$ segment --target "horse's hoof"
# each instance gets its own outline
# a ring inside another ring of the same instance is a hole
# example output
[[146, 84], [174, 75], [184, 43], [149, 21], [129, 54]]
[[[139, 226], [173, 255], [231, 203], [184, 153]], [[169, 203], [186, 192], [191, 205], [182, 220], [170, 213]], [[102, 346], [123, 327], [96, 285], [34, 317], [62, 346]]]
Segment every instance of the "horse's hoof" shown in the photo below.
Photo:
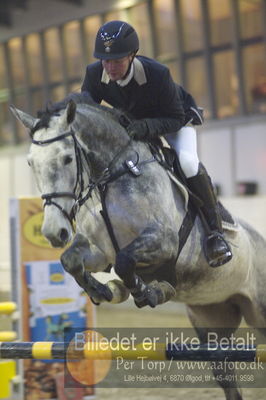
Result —
[[90, 295], [90, 299], [93, 304], [97, 306], [98, 306], [102, 303], [97, 301], [91, 296]]
[[176, 291], [174, 287], [167, 281], [162, 281], [156, 282], [158, 281], [152, 281], [150, 284], [151, 286], [156, 288], [157, 290], [158, 295], [159, 299], [159, 304], [162, 304], [168, 301], [172, 298], [176, 296]]
[[126, 288], [126, 287], [122, 281], [117, 279], [115, 279], [113, 280], [106, 283], [108, 284], [106, 284], [111, 291], [113, 296], [111, 303], [116, 304], [123, 302], [127, 300], [130, 294], [130, 292], [128, 288]]

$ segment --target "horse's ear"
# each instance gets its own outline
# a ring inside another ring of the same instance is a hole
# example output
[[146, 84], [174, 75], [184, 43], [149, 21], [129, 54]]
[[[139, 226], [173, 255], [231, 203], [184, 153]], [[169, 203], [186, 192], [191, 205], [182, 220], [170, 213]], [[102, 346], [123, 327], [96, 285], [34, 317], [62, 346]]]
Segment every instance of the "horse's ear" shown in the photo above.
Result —
[[38, 120], [30, 115], [16, 108], [15, 106], [11, 105], [9, 107], [13, 115], [27, 128], [31, 130], [33, 129]]
[[62, 116], [62, 124], [67, 126], [73, 122], [75, 117], [76, 111], [76, 103], [72, 100], [71, 99], [68, 103], [66, 108]]

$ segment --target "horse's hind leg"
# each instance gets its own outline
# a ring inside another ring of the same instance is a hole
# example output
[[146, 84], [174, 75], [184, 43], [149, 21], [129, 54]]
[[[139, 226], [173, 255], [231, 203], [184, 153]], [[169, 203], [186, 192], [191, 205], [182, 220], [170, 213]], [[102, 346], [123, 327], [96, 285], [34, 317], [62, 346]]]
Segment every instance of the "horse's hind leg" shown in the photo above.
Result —
[[[208, 335], [210, 332], [215, 335], [218, 344], [220, 339], [229, 338], [235, 331], [238, 327], [241, 321], [242, 315], [239, 307], [229, 301], [223, 303], [207, 305], [208, 306], [188, 306], [188, 315], [202, 343], [206, 343], [208, 340]], [[218, 383], [224, 391], [227, 400], [243, 400], [237, 384], [237, 380], [234, 369], [227, 370], [226, 362], [218, 361], [216, 362], [212, 361], [210, 367]]]

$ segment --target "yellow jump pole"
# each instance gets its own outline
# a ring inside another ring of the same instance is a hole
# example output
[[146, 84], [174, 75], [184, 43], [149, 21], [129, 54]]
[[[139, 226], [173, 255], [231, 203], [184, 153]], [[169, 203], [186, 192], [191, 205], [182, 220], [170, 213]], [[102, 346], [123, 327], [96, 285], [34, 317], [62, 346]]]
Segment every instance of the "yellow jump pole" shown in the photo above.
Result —
[[8, 342], [13, 341], [17, 339], [17, 333], [14, 331], [0, 331], [0, 342]]
[[117, 357], [122, 357], [129, 360], [136, 360], [143, 358], [153, 360], [170, 360], [209, 361], [221, 361], [225, 360], [234, 362], [239, 361], [251, 362], [257, 359], [262, 362], [266, 362], [266, 345], [258, 345], [255, 347], [249, 347], [239, 350], [233, 347], [226, 350], [221, 348], [213, 349], [208, 349], [207, 345], [202, 345], [196, 350], [186, 345], [187, 348], [182, 350], [175, 344], [169, 344], [157, 343], [155, 347], [150, 349], [143, 343], [138, 344], [135, 348], [124, 348], [120, 344], [113, 350], [107, 342], [104, 347], [97, 346], [98, 342], [89, 342], [77, 349], [73, 342], [69, 343], [61, 342], [0, 342], [0, 359], [64, 359], [68, 360], [75, 359], [117, 359]]
[[11, 314], [17, 310], [17, 306], [16, 303], [9, 301], [11, 302], [0, 302], [0, 314], [10, 315]]

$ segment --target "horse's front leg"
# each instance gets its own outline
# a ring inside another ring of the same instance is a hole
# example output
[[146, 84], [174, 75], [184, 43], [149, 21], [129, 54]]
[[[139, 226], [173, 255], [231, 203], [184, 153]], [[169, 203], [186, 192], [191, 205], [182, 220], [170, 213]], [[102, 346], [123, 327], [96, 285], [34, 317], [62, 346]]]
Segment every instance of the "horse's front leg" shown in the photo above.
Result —
[[136, 267], [140, 267], [144, 265], [147, 267], [157, 265], [158, 267], [166, 265], [174, 269], [177, 255], [178, 242], [176, 236], [177, 235], [169, 226], [168, 230], [165, 223], [164, 225], [158, 223], [153, 226], [148, 227], [133, 241], [129, 245], [125, 247], [117, 254], [115, 266], [115, 271], [122, 280], [134, 298], [135, 302], [138, 307], [142, 307], [147, 305], [154, 307], [167, 301], [176, 294], [174, 287], [170, 283], [167, 279], [159, 282], [153, 280], [150, 284], [146, 284], [136, 273]]
[[76, 281], [92, 299], [96, 303], [100, 303], [106, 301], [114, 303], [118, 303], [126, 300], [129, 296], [129, 292], [119, 280], [114, 280], [110, 281], [106, 284], [103, 284], [96, 280], [91, 274], [91, 272], [96, 272], [104, 270], [103, 266], [108, 266], [108, 261], [104, 253], [98, 248], [90, 244], [88, 240], [82, 234], [77, 234], [74, 239], [72, 245], [61, 255], [61, 262], [65, 270], [73, 276]]

